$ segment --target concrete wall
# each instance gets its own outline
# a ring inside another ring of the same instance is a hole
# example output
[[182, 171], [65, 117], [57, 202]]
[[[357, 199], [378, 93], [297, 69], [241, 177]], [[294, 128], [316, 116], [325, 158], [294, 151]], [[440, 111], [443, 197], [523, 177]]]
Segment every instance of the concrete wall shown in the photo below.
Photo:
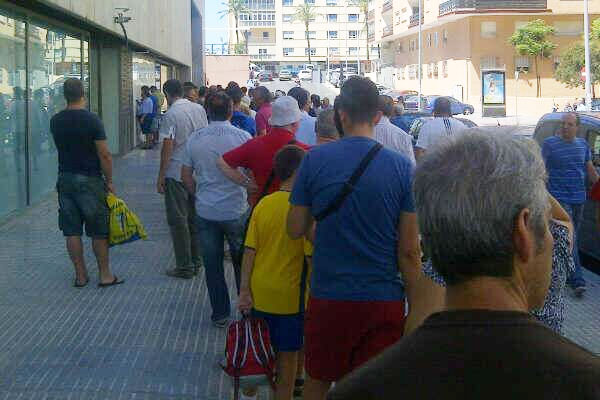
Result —
[[[43, 0], [46, 4], [56, 7], [77, 17], [82, 18], [99, 27], [119, 36], [123, 36], [121, 27], [112, 20], [116, 14], [116, 7], [131, 8], [126, 15], [132, 17], [131, 21], [125, 24], [129, 40], [139, 44], [187, 66], [192, 66], [191, 35], [191, 4], [189, 0], [172, 0], [168, 1], [154, 0]], [[203, 13], [203, 0], [192, 0]], [[157, 21], [162, 21], [164, 28], [156, 29]]]
[[250, 57], [245, 55], [225, 56], [218, 56], [208, 55], [206, 58], [206, 74], [209, 85], [216, 85], [220, 84], [224, 87], [231, 81], [236, 81], [240, 86], [244, 86], [249, 77], [249, 67]]

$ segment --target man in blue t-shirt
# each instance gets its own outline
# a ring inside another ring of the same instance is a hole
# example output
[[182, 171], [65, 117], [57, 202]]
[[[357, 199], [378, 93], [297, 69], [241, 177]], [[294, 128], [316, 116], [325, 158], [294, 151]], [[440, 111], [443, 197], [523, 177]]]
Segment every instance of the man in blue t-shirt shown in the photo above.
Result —
[[583, 277], [577, 246], [577, 234], [581, 221], [586, 200], [586, 177], [593, 184], [597, 182], [599, 178], [591, 159], [591, 151], [586, 141], [576, 136], [580, 123], [579, 116], [575, 113], [568, 113], [563, 116], [561, 129], [558, 135], [547, 138], [543, 143], [542, 152], [548, 174], [548, 190], [561, 204], [570, 215], [574, 225], [574, 249], [573, 253], [575, 264], [575, 270], [568, 280], [569, 285], [573, 288], [576, 296], [581, 297], [585, 291], [585, 281]]
[[[352, 191], [337, 210], [318, 222], [315, 234], [311, 291], [305, 325], [307, 381], [305, 387], [305, 400], [322, 399], [332, 383], [338, 380], [401, 338], [405, 327], [405, 295], [414, 300], [416, 278], [420, 272], [420, 254], [417, 223], [411, 191], [412, 163], [402, 155], [387, 149], [381, 149], [368, 165]], [[336, 124], [343, 139], [313, 148], [306, 156], [300, 168], [290, 199], [292, 205], [288, 217], [288, 232], [292, 238], [311, 237], [315, 218], [333, 202], [367, 154], [378, 144], [374, 139], [374, 127], [382, 115], [378, 110], [378, 91], [374, 83], [365, 78], [351, 77], [344, 84], [336, 103]], [[418, 306], [414, 306], [406, 326], [408, 331], [418, 314]]]
[[243, 93], [239, 87], [240, 86], [231, 86], [227, 91], [228, 96], [230, 97], [233, 103], [233, 113], [230, 122], [232, 125], [247, 132], [252, 136], [256, 136], [256, 125], [255, 120], [243, 112], [241, 110], [241, 102], [243, 97]]

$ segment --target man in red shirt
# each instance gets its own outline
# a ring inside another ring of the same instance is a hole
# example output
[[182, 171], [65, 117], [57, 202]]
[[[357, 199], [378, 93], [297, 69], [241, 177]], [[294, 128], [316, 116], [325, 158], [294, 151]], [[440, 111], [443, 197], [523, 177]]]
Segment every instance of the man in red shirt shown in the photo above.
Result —
[[[272, 115], [269, 121], [272, 127], [269, 134], [256, 137], [242, 145], [226, 153], [217, 161], [217, 165], [226, 176], [236, 183], [247, 188], [250, 193], [249, 203], [254, 206], [263, 194], [269, 194], [278, 190], [281, 182], [273, 175], [273, 159], [278, 150], [287, 145], [292, 143], [305, 149], [310, 147], [295, 140], [295, 134], [299, 126], [299, 122], [302, 116], [296, 100], [289, 96], [284, 96], [277, 99], [272, 105]], [[248, 177], [238, 170], [239, 167], [251, 170], [253, 177]]]
[[261, 136], [270, 133], [271, 129], [270, 119], [272, 115], [272, 105], [271, 107], [272, 97], [271, 93], [265, 86], [260, 86], [255, 89], [254, 96], [254, 101], [258, 109], [255, 119], [256, 125], [257, 136]]

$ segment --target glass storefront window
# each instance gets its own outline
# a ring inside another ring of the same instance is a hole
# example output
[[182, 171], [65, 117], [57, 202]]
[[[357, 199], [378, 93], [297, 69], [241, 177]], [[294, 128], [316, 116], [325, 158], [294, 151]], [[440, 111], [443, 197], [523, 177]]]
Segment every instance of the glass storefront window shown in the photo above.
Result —
[[81, 39], [61, 31], [30, 23], [29, 36], [29, 85], [32, 97], [30, 103], [30, 143], [29, 147], [30, 161], [30, 202], [36, 202], [53, 189], [57, 178], [58, 162], [58, 155], [50, 131], [50, 120], [52, 116], [65, 108], [66, 104], [63, 94], [63, 84], [67, 78], [82, 78], [82, 57]]
[[51, 117], [66, 107], [62, 85], [67, 78], [75, 77], [83, 80], [89, 97], [89, 43], [80, 37], [40, 22], [26, 22], [27, 18], [16, 17], [10, 12], [0, 8], [0, 188], [0, 219], [7, 215], [41, 199], [54, 189], [57, 176], [58, 158], [50, 130]]
[[26, 103], [25, 98], [26, 76], [25, 37], [24, 39], [25, 23], [14, 19], [0, 10], [0, 149], [2, 153], [0, 157], [0, 208], [0, 217], [25, 206], [27, 193], [26, 166]]

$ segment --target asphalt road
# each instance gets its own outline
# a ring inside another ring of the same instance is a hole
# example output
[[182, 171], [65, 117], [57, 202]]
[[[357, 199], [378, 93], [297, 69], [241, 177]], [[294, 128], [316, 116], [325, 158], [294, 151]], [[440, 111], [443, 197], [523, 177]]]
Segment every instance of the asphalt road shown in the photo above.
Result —
[[[309, 91], [310, 94], [315, 94], [319, 95], [322, 99], [328, 97], [332, 105], [335, 98], [339, 93], [339, 90], [331, 86], [320, 83], [315, 83], [308, 81], [302, 81], [300, 86]], [[291, 81], [280, 81], [276, 78], [273, 82], [261, 82], [260, 84], [266, 87], [273, 92], [277, 90], [281, 90], [287, 93], [290, 89], [296, 86], [296, 84], [293, 80]]]

